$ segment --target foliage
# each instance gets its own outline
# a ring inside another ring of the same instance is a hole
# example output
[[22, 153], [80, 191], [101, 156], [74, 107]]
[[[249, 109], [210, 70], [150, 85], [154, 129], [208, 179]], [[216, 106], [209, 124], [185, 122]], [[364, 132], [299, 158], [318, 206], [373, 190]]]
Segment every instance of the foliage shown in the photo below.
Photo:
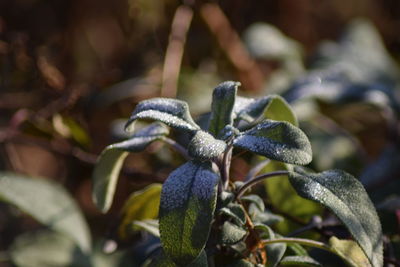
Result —
[[[136, 120], [154, 120], [163, 122], [175, 130], [186, 133], [189, 137], [190, 141], [185, 149], [190, 157], [189, 161], [171, 173], [162, 186], [159, 210], [159, 226], [163, 257], [170, 260], [170, 264], [180, 266], [189, 266], [206, 252], [208, 264], [227, 265], [232, 261], [244, 261], [257, 265], [277, 265], [283, 258], [287, 251], [285, 243], [296, 243], [325, 249], [348, 260], [353, 254], [343, 254], [335, 241], [335, 249], [326, 244], [307, 239], [287, 239], [274, 232], [270, 218], [277, 215], [266, 212], [263, 200], [246, 192], [253, 186], [262, 180], [276, 176], [288, 176], [291, 183], [300, 196], [313, 200], [332, 210], [343, 223], [360, 247], [372, 266], [383, 266], [382, 232], [380, 222], [374, 207], [362, 185], [351, 175], [342, 171], [326, 171], [317, 175], [301, 169], [290, 167], [285, 171], [274, 171], [261, 174], [240, 184], [232, 183], [229, 170], [234, 148], [238, 150], [247, 150], [272, 160], [284, 162], [290, 164], [305, 165], [311, 162], [311, 145], [306, 136], [299, 128], [285, 121], [274, 121], [267, 117], [269, 108], [268, 101], [253, 100], [241, 98], [241, 103], [251, 103], [235, 107], [236, 94], [239, 83], [225, 82], [214, 89], [211, 114], [209, 118], [208, 134], [191, 119], [187, 106], [182, 102], [171, 99], [162, 99], [146, 100], [138, 104], [127, 124], [129, 130]], [[95, 168], [94, 184], [105, 179], [116, 179], [106, 172], [101, 176], [102, 160]], [[297, 261], [311, 264], [314, 260], [308, 257], [302, 258], [286, 258], [283, 262]], [[288, 104], [284, 104], [276, 111], [291, 115]], [[105, 191], [94, 188], [94, 199], [103, 197]], [[113, 191], [105, 190], [111, 199]], [[118, 146], [124, 151], [129, 151], [128, 147]], [[150, 261], [159, 262], [150, 255]], [[100, 202], [99, 208], [107, 211]], [[253, 120], [249, 120], [249, 114], [253, 114]], [[284, 103], [283, 99], [278, 98], [280, 102]], [[246, 120], [242, 118], [247, 113]]]
[[[240, 39], [223, 23], [213, 28], [214, 15], [207, 16], [218, 4], [187, 1], [175, 11], [200, 13], [203, 20], [194, 18], [188, 36], [181, 37], [183, 26], [172, 22], [170, 38], [163, 33], [177, 3], [149, 1], [128, 1], [130, 18], [125, 17], [125, 6], [98, 2], [99, 9], [75, 3], [64, 10], [80, 10], [77, 15], [53, 16], [45, 12], [63, 6], [62, 2], [20, 1], [2, 6], [0, 13], [0, 111], [6, 115], [0, 118], [0, 169], [0, 179], [0, 216], [6, 218], [0, 222], [0, 264], [10, 261], [15, 266], [334, 266], [379, 266], [399, 263], [399, 162], [400, 70], [374, 26], [364, 18], [352, 21], [338, 42], [322, 41], [313, 57], [309, 57], [316, 35], [307, 41], [297, 31], [297, 38], [305, 47], [269, 24], [257, 23], [243, 29], [258, 16], [255, 8], [250, 20], [240, 12], [229, 12], [265, 4], [253, 2], [220, 3], [233, 27], [243, 30], [243, 40], [251, 57], [246, 59]], [[175, 53], [167, 52], [162, 71], [160, 47], [176, 42], [184, 43], [186, 37], [188, 42], [184, 49], [182, 62], [169, 63], [167, 58]], [[319, 38], [338, 35], [332, 24], [342, 25], [342, 16], [323, 16], [309, 5], [305, 10], [314, 10], [317, 17], [335, 17], [328, 27], [313, 27]], [[25, 21], [35, 18], [27, 31], [7, 8], [14, 6], [30, 11]], [[168, 70], [176, 70], [176, 93], [164, 89], [170, 77]], [[291, 36], [296, 36], [297, 23], [292, 23], [292, 16], [286, 16], [290, 23], [283, 29]], [[394, 52], [393, 37], [386, 28], [384, 41]], [[211, 94], [213, 86], [227, 77], [237, 77], [241, 82], [225, 82], [218, 85]], [[73, 22], [49, 23], [54, 17], [71, 18]], [[272, 11], [272, 5], [261, 9], [266, 22], [267, 13], [284, 14]], [[275, 7], [294, 8], [283, 2]], [[202, 22], [210, 28], [210, 33], [204, 32]], [[390, 25], [387, 17], [378, 25]], [[63, 32], [56, 32], [56, 27], [66, 27]], [[339, 3], [325, 10], [337, 10]], [[125, 119], [134, 107], [127, 124]]]

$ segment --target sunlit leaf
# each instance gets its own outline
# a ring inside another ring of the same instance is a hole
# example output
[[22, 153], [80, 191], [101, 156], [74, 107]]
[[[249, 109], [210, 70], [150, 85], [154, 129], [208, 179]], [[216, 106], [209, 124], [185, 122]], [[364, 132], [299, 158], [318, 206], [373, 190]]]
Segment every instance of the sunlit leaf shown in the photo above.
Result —
[[158, 216], [158, 209], [160, 200], [161, 188], [161, 184], [152, 184], [139, 191], [133, 192], [122, 208], [122, 219], [118, 229], [119, 237], [123, 239], [128, 237], [130, 232], [132, 231], [132, 225], [131, 225], [133, 221], [140, 221], [148, 219], [156, 219]]
[[53, 229], [66, 235], [78, 245], [84, 253], [91, 251], [91, 239], [89, 230], [86, 222], [79, 208], [73, 199], [64, 188], [52, 182], [43, 179], [27, 177], [13, 173], [0, 172], [0, 199], [14, 205], [34, 218], [45, 225]]
[[162, 138], [168, 134], [168, 129], [164, 126], [158, 123], [155, 123], [139, 131], [128, 140], [110, 145], [104, 149], [99, 157], [93, 172], [93, 185], [92, 198], [97, 207], [103, 212], [107, 212], [111, 206], [117, 183], [118, 177], [124, 161], [128, 154], [128, 152], [139, 152], [145, 149], [148, 145], [157, 140]]
[[189, 155], [195, 159], [202, 160], [210, 160], [218, 157], [225, 151], [226, 147], [226, 142], [216, 139], [208, 133], [204, 131], [198, 130], [194, 136], [188, 146]]
[[[291, 185], [286, 175], [270, 179], [266, 179], [264, 182], [265, 189], [267, 193], [268, 199], [272, 205], [274, 207], [283, 212], [288, 213], [303, 220], [306, 222], [314, 215], [321, 214], [322, 210], [321, 205], [309, 200], [303, 198], [298, 195]], [[262, 172], [266, 173], [279, 170], [287, 170], [286, 164], [275, 161], [273, 161], [264, 168]], [[285, 220], [276, 225], [281, 232], [286, 234], [298, 227], [298, 225], [291, 224], [289, 220]]]
[[232, 125], [233, 121], [233, 107], [234, 107], [237, 90], [240, 85], [241, 84], [237, 82], [228, 81], [222, 83], [215, 88], [213, 92], [213, 96], [211, 108], [211, 114], [209, 126], [209, 132], [217, 137], [221, 130], [227, 125]]
[[210, 164], [206, 163], [201, 163], [193, 161], [183, 165], [173, 172], [172, 172], [163, 185], [161, 196], [159, 216], [159, 225], [162, 245], [165, 252], [174, 262], [181, 265], [185, 265], [191, 262], [198, 256], [205, 246], [210, 230], [216, 203], [216, 194], [219, 177], [211, 168]]
[[382, 231], [379, 219], [374, 207], [361, 183], [351, 175], [342, 171], [336, 170], [327, 171], [317, 174], [307, 173], [299, 168], [289, 174], [289, 180], [300, 196], [313, 200], [331, 209], [344, 224], [365, 253], [373, 266], [382, 266], [383, 262], [383, 254]]
[[200, 128], [193, 120], [190, 114], [188, 106], [186, 102], [174, 99], [164, 98], [154, 98], [146, 100], [139, 103], [136, 107], [124, 128], [131, 133], [134, 129], [134, 122], [139, 119], [154, 120], [162, 122], [173, 128], [181, 130], [191, 131], [199, 130]]
[[158, 220], [154, 220], [148, 219], [149, 220], [133, 221], [132, 224], [132, 229], [133, 227], [136, 231], [138, 229], [146, 231], [156, 237], [158, 237], [160, 236], [159, 231], [159, 227]]
[[298, 122], [296, 116], [289, 105], [281, 96], [277, 95], [269, 95], [264, 97], [255, 99], [252, 98], [238, 97], [234, 107], [234, 112], [236, 116], [236, 120], [242, 119], [249, 122], [256, 120], [261, 117], [278, 121], [285, 121], [297, 126]]
[[237, 147], [248, 150], [271, 159], [293, 164], [305, 165], [309, 163], [312, 159], [311, 145], [306, 135], [298, 128], [287, 122], [281, 122], [270, 120], [266, 120], [235, 138], [233, 144]]
[[356, 267], [370, 267], [371, 265], [368, 259], [365, 254], [362, 250], [358, 245], [357, 243], [351, 240], [340, 240], [334, 236], [329, 239], [329, 244], [332, 250], [334, 251], [351, 266]]

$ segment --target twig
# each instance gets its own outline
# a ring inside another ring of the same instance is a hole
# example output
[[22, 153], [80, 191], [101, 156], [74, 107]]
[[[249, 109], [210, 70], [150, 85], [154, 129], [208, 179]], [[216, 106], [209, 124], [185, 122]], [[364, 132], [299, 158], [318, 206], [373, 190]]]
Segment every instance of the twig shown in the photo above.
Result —
[[174, 16], [171, 28], [171, 32], [169, 38], [169, 43], [167, 48], [166, 53], [163, 69], [162, 81], [161, 96], [166, 97], [175, 97], [177, 92], [177, 86], [184, 48], [186, 40], [186, 36], [192, 20], [193, 16], [193, 12], [192, 8], [186, 5], [182, 5], [177, 8]]
[[217, 4], [208, 3], [202, 5], [200, 9], [200, 14], [212, 33], [216, 38], [219, 45], [226, 54], [228, 59], [236, 69], [238, 73], [239, 79], [243, 85], [244, 88], [250, 91], [259, 91], [264, 81], [264, 75], [258, 65], [250, 56], [242, 43], [238, 34], [232, 27], [227, 17]]
[[249, 171], [244, 180], [244, 181], [248, 181], [252, 179], [267, 165], [272, 161], [269, 158], [258, 163], [252, 168]]
[[285, 171], [281, 170], [283, 171], [277, 171], [268, 173], [258, 176], [244, 184], [239, 190], [236, 195], [236, 199], [240, 199], [241, 196], [251, 187], [257, 183], [258, 183], [264, 180], [272, 177], [284, 175], [288, 175], [289, 171]]

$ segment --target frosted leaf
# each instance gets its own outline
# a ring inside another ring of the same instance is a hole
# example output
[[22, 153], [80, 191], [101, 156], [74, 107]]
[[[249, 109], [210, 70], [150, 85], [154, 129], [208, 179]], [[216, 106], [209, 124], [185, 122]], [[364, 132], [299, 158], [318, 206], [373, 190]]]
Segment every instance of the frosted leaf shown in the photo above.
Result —
[[331, 209], [344, 224], [367, 256], [373, 266], [383, 266], [383, 256], [382, 231], [379, 219], [374, 206], [368, 196], [363, 186], [359, 181], [349, 174], [338, 170], [331, 170], [316, 174], [307, 173], [297, 167], [294, 172], [290, 172], [289, 179], [291, 183], [300, 196], [317, 202]]
[[232, 125], [233, 121], [233, 109], [235, 101], [237, 90], [240, 85], [240, 82], [227, 81], [222, 83], [215, 88], [213, 92], [212, 104], [211, 109], [211, 114], [209, 126], [209, 132], [215, 136], [217, 136], [223, 128], [227, 125]]
[[281, 122], [270, 120], [265, 120], [249, 130], [243, 133], [234, 139], [233, 144], [236, 147], [242, 148], [264, 156], [270, 159], [281, 161], [287, 163], [303, 165], [308, 164], [312, 159], [312, 155], [311, 146], [307, 137], [300, 129], [287, 122]]
[[125, 129], [130, 132], [134, 130], [134, 122], [138, 119], [152, 120], [156, 120], [164, 123], [171, 127], [181, 130], [193, 131], [200, 128], [193, 120], [189, 112], [188, 106], [186, 102], [174, 99], [162, 98], [152, 98], [154, 99], [145, 100], [141, 102], [137, 105], [130, 118], [125, 126]]
[[117, 183], [118, 177], [124, 161], [128, 154], [128, 152], [139, 152], [145, 149], [148, 145], [157, 140], [162, 138], [169, 133], [168, 129], [163, 125], [159, 123], [154, 123], [142, 129], [135, 134], [128, 140], [110, 145], [105, 148], [100, 155], [95, 166], [93, 174], [93, 183], [92, 198], [97, 207], [104, 212], [108, 211], [111, 206]]
[[197, 131], [188, 146], [188, 151], [190, 156], [196, 159], [201, 160], [210, 160], [216, 158], [220, 155], [225, 151], [227, 145], [224, 141], [218, 140], [208, 133], [200, 130], [201, 131]]
[[219, 175], [212, 171], [210, 164], [203, 163], [192, 161], [183, 165], [173, 172], [172, 172], [163, 185], [161, 194], [159, 216], [159, 222], [161, 242], [165, 252], [173, 261], [179, 265], [185, 266], [196, 258], [205, 246], [210, 230], [216, 203], [216, 194]]

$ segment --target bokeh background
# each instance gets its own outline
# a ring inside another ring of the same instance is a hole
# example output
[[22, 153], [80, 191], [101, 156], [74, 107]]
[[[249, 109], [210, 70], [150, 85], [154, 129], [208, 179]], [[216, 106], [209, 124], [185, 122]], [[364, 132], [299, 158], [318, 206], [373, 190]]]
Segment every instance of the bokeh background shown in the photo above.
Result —
[[[347, 37], [355, 42], [354, 50], [363, 49], [363, 45], [370, 46], [365, 54], [359, 53], [361, 65], [350, 63], [349, 76], [370, 63], [378, 68], [362, 72], [372, 80], [349, 77], [349, 84], [375, 85], [386, 98], [378, 104], [373, 101], [366, 106], [358, 104], [367, 98], [359, 91], [346, 99], [344, 104], [336, 98], [316, 97], [316, 102], [303, 102], [319, 111], [320, 117], [305, 115], [313, 112], [301, 105], [296, 109], [303, 125], [313, 142], [315, 169], [341, 167], [355, 175], [365, 177], [365, 170], [391, 170], [382, 177], [366, 177], [365, 184], [384, 186], [396, 182], [399, 172], [397, 101], [399, 76], [396, 68], [400, 58], [400, 2], [396, 0], [327, 0], [323, 1], [311, 0], [248, 1], [238, 0], [204, 1], [146, 0], [0, 0], [0, 169], [52, 180], [63, 185], [75, 198], [89, 223], [94, 239], [113, 234], [121, 206], [130, 193], [152, 182], [161, 182], [183, 160], [172, 151], [155, 143], [146, 152], [128, 157], [118, 186], [116, 200], [111, 211], [104, 216], [95, 208], [91, 199], [91, 174], [98, 155], [108, 144], [126, 138], [122, 126], [138, 102], [146, 98], [160, 96], [175, 97], [188, 101], [194, 116], [208, 110], [211, 99], [210, 91], [221, 81], [236, 80], [242, 83], [240, 95], [257, 96], [275, 92], [284, 95], [292, 102], [302, 97], [300, 86], [315, 69], [321, 73], [320, 78], [330, 80], [332, 62], [339, 58], [343, 61], [353, 56], [343, 53], [346, 34], [359, 23], [368, 28], [357, 37]], [[0, 204], [0, 251], [6, 251], [18, 235], [43, 227], [33, 219], [16, 211], [8, 204]], [[384, 192], [379, 196], [394, 194], [398, 204], [388, 211], [390, 232], [398, 237], [400, 214], [398, 194]], [[248, 162], [238, 160], [234, 165], [234, 177], [240, 179], [248, 168]], [[345, 85], [328, 89], [343, 93]], [[372, 78], [368, 71], [375, 74], [380, 70], [384, 74]], [[385, 54], [368, 58], [376, 50]], [[377, 205], [386, 199], [377, 196]], [[380, 160], [384, 167], [372, 165]], [[384, 67], [378, 67], [383, 56]], [[318, 131], [313, 123], [322, 127]], [[260, 22], [269, 24], [263, 28]]]

